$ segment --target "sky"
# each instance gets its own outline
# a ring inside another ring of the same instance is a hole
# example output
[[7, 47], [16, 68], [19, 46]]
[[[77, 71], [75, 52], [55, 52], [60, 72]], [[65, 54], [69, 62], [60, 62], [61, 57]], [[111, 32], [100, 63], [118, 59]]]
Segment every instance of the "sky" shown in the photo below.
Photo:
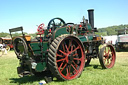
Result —
[[0, 0], [0, 32], [8, 32], [9, 34], [9, 29], [21, 26], [23, 26], [24, 32], [31, 33], [35, 33], [37, 30], [37, 25], [44, 23], [46, 27], [48, 23], [52, 18], [58, 17], [62, 18], [66, 23], [72, 22], [76, 24], [80, 24], [78, 23], [82, 21], [82, 18], [84, 15], [87, 20], [88, 18], [88, 14], [87, 10], [90, 9], [94, 9], [94, 26], [98, 28], [106, 27], [115, 25], [128, 24], [128, 0]]

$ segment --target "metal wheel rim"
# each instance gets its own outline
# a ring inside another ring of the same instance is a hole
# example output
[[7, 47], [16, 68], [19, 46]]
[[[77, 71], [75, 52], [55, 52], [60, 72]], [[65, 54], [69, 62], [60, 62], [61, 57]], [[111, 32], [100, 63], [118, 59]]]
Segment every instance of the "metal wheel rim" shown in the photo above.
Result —
[[84, 56], [86, 55], [84, 55], [82, 46], [77, 39], [70, 37], [67, 38], [63, 40], [62, 41], [59, 46], [56, 54], [56, 62], [58, 70], [62, 77], [68, 80], [69, 80], [73, 79], [77, 77], [80, 72], [81, 74], [82, 69], [83, 71], [84, 63], [82, 62], [85, 62], [85, 58]]
[[112, 68], [114, 65], [116, 56], [114, 48], [110, 45], [108, 45], [104, 48], [103, 59], [104, 65], [108, 68]]
[[[26, 43], [23, 38], [17, 37], [19, 38], [17, 38], [13, 41], [14, 43], [13, 42], [14, 50], [18, 58], [21, 59], [25, 53], [26, 54], [28, 51], [28, 49]], [[18, 48], [19, 41], [20, 42], [22, 42], [22, 46], [24, 50], [21, 52]]]

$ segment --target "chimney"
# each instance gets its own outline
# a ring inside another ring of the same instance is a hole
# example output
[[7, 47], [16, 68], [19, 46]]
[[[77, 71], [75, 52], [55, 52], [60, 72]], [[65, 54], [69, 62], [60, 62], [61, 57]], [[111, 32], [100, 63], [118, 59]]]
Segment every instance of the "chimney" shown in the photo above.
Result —
[[88, 12], [89, 23], [90, 23], [93, 29], [94, 29], [94, 9], [89, 9]]

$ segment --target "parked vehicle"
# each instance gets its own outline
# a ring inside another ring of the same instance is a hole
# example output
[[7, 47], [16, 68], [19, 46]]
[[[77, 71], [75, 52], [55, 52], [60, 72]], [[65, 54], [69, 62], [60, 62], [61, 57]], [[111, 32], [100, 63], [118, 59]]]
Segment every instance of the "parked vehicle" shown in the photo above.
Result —
[[126, 27], [125, 29], [117, 30], [118, 34], [117, 37], [117, 41], [115, 47], [116, 45], [116, 50], [119, 51], [126, 49], [128, 49], [128, 29]]
[[[92, 58], [99, 58], [100, 63], [103, 69], [111, 68], [114, 66], [115, 62], [116, 56], [114, 48], [111, 44], [103, 44], [103, 38], [96, 35], [95, 36], [95, 32], [97, 32], [97, 30], [94, 26], [93, 10], [88, 10], [89, 16], [89, 22], [83, 18], [83, 21], [79, 24], [69, 23], [65, 23], [64, 19], [58, 18], [52, 18], [48, 24], [47, 29], [42, 29], [44, 28], [44, 24], [40, 24], [37, 29], [39, 37], [36, 37], [36, 41], [32, 41], [30, 36], [26, 36], [23, 32], [23, 27], [19, 27], [11, 29], [9, 29], [11, 37], [12, 37], [13, 41], [14, 50], [19, 60], [19, 67], [17, 67], [17, 71], [20, 77], [22, 77], [26, 75], [41, 75], [41, 73], [46, 76], [45, 79], [48, 80], [52, 79], [50, 78], [56, 77], [57, 79], [66, 80], [71, 80], [79, 77], [83, 71], [85, 65], [89, 65], [90, 62]], [[21, 31], [23, 36], [19, 36], [15, 37], [12, 36], [12, 32], [16, 32], [17, 31]], [[58, 21], [60, 22], [55, 22]]]
[[7, 51], [11, 51], [9, 50], [13, 48], [12, 39], [11, 38], [1, 37], [0, 40], [0, 44], [3, 44], [3, 47], [6, 48]]

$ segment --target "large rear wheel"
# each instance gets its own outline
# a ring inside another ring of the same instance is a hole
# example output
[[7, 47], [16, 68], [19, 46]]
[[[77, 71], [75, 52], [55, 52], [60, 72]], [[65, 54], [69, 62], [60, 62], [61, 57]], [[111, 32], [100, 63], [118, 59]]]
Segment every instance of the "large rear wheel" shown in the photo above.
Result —
[[76, 78], [80, 76], [83, 70], [85, 62], [85, 52], [82, 44], [78, 38], [72, 35], [67, 35], [65, 36], [61, 36], [56, 38], [51, 44], [49, 48], [48, 57], [49, 55], [48, 60], [48, 64], [50, 69], [54, 76], [58, 78], [58, 79], [65, 80], [71, 80]]
[[114, 66], [116, 58], [116, 55], [114, 47], [110, 44], [107, 44], [105, 45], [100, 49], [99, 60], [102, 67], [102, 68], [107, 69], [108, 68], [112, 68]]
[[23, 56], [28, 53], [28, 47], [26, 42], [22, 37], [18, 37], [14, 39], [13, 42], [13, 46], [15, 47], [13, 47], [18, 59], [22, 59]]

